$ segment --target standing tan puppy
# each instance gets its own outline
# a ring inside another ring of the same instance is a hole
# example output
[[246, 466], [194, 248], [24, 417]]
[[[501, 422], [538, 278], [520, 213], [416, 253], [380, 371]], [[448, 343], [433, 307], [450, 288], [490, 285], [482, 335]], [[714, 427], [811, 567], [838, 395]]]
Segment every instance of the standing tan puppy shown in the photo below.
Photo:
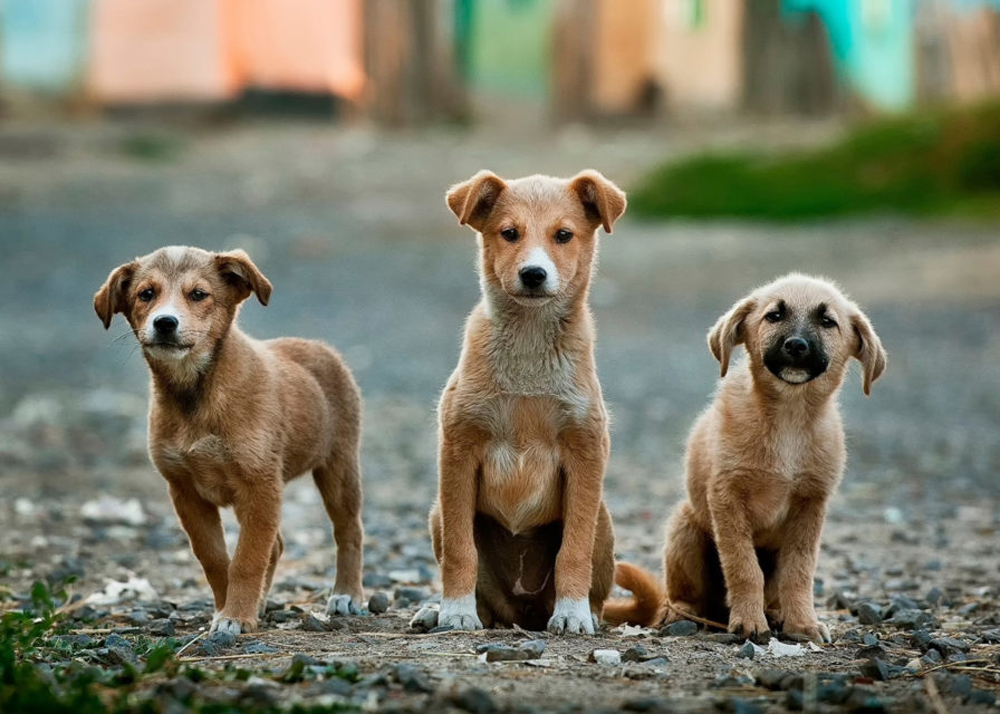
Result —
[[479, 235], [482, 299], [468, 318], [460, 361], [444, 390], [440, 405], [440, 493], [430, 515], [430, 530], [444, 585], [438, 624], [463, 629], [516, 625], [533, 630], [592, 634], [613, 580], [613, 530], [601, 491], [609, 448], [608, 420], [594, 364], [594, 327], [587, 300], [597, 249], [597, 228], [609, 232], [626, 207], [625, 194], [596, 171], [586, 171], [569, 180], [536, 175], [508, 182], [485, 170], [448, 191], [447, 203], [462, 225], [468, 224]]
[[[769, 634], [768, 615], [785, 633], [803, 635], [818, 642], [830, 640], [829, 630], [817, 620], [813, 600], [813, 580], [827, 504], [842, 477], [846, 456], [837, 396], [852, 356], [862, 362], [864, 394], [886, 368], [886, 354], [867, 317], [830, 282], [793, 273], [754, 291], [719, 319], [708, 336], [709, 347], [721, 366], [721, 380], [714, 402], [698, 419], [689, 438], [686, 461], [688, 499], [678, 505], [666, 527], [665, 564], [667, 619], [683, 619], [686, 613], [728, 622], [729, 631], [759, 640]], [[636, 603], [610, 605], [605, 618], [616, 621], [657, 620], [664, 608], [649, 607], [659, 589], [649, 575], [623, 563], [619, 567], [618, 580], [637, 594]], [[730, 354], [742, 343], [748, 358], [729, 371]]]
[[[283, 483], [310, 470], [333, 524], [338, 549], [336, 580], [327, 610], [336, 614], [358, 613], [362, 599], [362, 497], [359, 455], [361, 400], [352, 375], [337, 353], [323, 343], [291, 338], [257, 341], [242, 333], [235, 323], [240, 304], [252, 293], [266, 306], [273, 287], [243, 251], [211, 253], [196, 248], [172, 246], [117, 267], [94, 297], [94, 307], [107, 329], [115, 313], [123, 313], [140, 344], [152, 376], [149, 439], [151, 459], [167, 481], [175, 509], [213, 591], [216, 613], [211, 630], [254, 631], [284, 545], [279, 528]], [[232, 505], [241, 528], [233, 560], [228, 555], [218, 508]]]

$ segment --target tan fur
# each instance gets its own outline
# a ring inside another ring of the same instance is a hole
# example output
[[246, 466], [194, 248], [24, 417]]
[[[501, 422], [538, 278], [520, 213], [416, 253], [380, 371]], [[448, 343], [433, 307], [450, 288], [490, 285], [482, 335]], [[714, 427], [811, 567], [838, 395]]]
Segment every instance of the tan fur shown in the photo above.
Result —
[[[596, 171], [586, 171], [569, 180], [535, 176], [508, 182], [485, 170], [447, 192], [447, 203], [462, 224], [468, 224], [478, 233], [483, 297], [467, 321], [461, 358], [443, 393], [440, 405], [440, 490], [430, 518], [435, 553], [441, 565], [444, 600], [475, 597], [479, 618], [485, 625], [545, 626], [563, 632], [563, 625], [550, 621], [555, 601], [589, 599], [590, 611], [598, 616], [613, 582], [613, 532], [601, 492], [609, 445], [608, 422], [594, 363], [594, 328], [587, 297], [597, 250], [597, 228], [608, 231], [625, 209], [625, 195]], [[525, 297], [518, 286], [519, 267], [538, 249], [546, 252], [558, 274], [559, 289], [543, 299]], [[555, 242], [559, 229], [573, 233], [568, 243]], [[505, 240], [502, 230], [517, 230], [516, 241]], [[461, 627], [475, 626], [474, 621], [455, 621]]]
[[[95, 308], [106, 328], [116, 313], [123, 313], [138, 339], [152, 376], [149, 436], [150, 458], [168, 483], [175, 510], [213, 590], [217, 615], [213, 628], [254, 631], [283, 548], [279, 527], [283, 483], [311, 470], [333, 525], [338, 548], [335, 593], [362, 602], [362, 498], [359, 453], [361, 406], [359, 390], [341, 357], [324, 343], [291, 338], [257, 341], [242, 333], [235, 323], [240, 304], [252, 293], [266, 305], [272, 287], [243, 251], [215, 254], [189, 247], [168, 247], [116, 268], [94, 298]], [[150, 324], [154, 316], [166, 309], [181, 320], [176, 342], [187, 347], [159, 346]], [[218, 508], [232, 505], [240, 525], [240, 535], [232, 562], [227, 552]]]
[[[785, 633], [804, 635], [816, 641], [829, 640], [828, 630], [817, 620], [813, 600], [813, 579], [827, 504], [842, 477], [846, 455], [837, 395], [852, 357], [862, 362], [864, 393], [886, 368], [886, 353], [866, 316], [832, 284], [823, 280], [792, 273], [753, 292], [720, 318], [707, 337], [710, 349], [720, 363], [722, 377], [714, 402], [698, 419], [689, 438], [686, 460], [688, 499], [679, 504], [667, 524], [664, 557], [668, 619], [683, 618], [683, 612], [728, 623], [729, 630], [742, 636], [767, 637], [769, 621], [782, 624]], [[797, 324], [810, 328], [830, 360], [825, 372], [808, 382], [794, 385], [776, 377], [765, 365], [765, 353]], [[748, 357], [729, 370], [731, 351], [738, 345], [744, 344]], [[820, 304], [836, 325], [827, 328], [814, 324]], [[764, 318], [783, 302], [787, 316], [775, 325]]]
[[603, 613], [604, 620], [611, 624], [616, 625], [624, 623], [649, 624], [659, 623], [664, 618], [665, 608], [664, 591], [656, 577], [641, 568], [625, 562], [618, 562], [615, 568], [615, 580], [616, 584], [632, 593], [632, 598], [609, 600], [605, 605]]

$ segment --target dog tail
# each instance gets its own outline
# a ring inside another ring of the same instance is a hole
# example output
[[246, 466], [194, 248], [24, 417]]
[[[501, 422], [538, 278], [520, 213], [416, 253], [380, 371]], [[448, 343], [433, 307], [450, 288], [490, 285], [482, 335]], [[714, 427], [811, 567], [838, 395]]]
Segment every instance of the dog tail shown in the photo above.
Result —
[[611, 600], [606, 603], [603, 610], [603, 619], [612, 625], [627, 624], [646, 626], [655, 626], [661, 622], [665, 614], [665, 594], [658, 578], [646, 570], [626, 562], [617, 562], [615, 570], [615, 581], [619, 586], [632, 592], [632, 598]]

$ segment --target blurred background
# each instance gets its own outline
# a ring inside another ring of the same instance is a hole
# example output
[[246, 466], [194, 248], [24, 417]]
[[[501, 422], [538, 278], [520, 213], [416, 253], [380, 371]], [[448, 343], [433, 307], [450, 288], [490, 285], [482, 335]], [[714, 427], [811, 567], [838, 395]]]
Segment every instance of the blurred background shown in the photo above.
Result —
[[[611, 236], [601, 236], [601, 267], [593, 290], [600, 374], [615, 423], [607, 489], [622, 554], [657, 568], [661, 518], [682, 494], [681, 457], [687, 429], [711, 396], [718, 370], [703, 339], [716, 317], [751, 288], [791, 269], [827, 274], [865, 306], [890, 353], [889, 371], [864, 400], [856, 369], [842, 392], [851, 458], [830, 528], [882, 523], [886, 562], [926, 561], [943, 548], [961, 548], [973, 560], [996, 551], [1000, 484], [1000, 0], [24, 0], [0, 0], [0, 471], [3, 571], [21, 582], [44, 570], [78, 570], [80, 575], [144, 568], [144, 555], [165, 547], [190, 577], [198, 577], [145, 450], [147, 370], [121, 317], [106, 334], [91, 308], [92, 295], [115, 266], [168, 243], [246, 249], [276, 286], [270, 306], [247, 303], [240, 320], [255, 337], [291, 334], [328, 340], [343, 351], [366, 394], [364, 457], [371, 572], [401, 571], [409, 581], [428, 582], [433, 571], [422, 523], [436, 486], [434, 403], [457, 358], [463, 319], [478, 298], [475, 238], [445, 209], [444, 190], [484, 167], [508, 177], [596, 168], [630, 192], [630, 208]], [[288, 534], [290, 563], [331, 538], [310, 483], [289, 490], [296, 531]], [[971, 540], [949, 541], [946, 523], [976, 523]], [[179, 587], [172, 569], [149, 574], [161, 591]], [[121, 521], [130, 497], [138, 498], [140, 519]], [[124, 530], [94, 530], [93, 523], [118, 523]]]

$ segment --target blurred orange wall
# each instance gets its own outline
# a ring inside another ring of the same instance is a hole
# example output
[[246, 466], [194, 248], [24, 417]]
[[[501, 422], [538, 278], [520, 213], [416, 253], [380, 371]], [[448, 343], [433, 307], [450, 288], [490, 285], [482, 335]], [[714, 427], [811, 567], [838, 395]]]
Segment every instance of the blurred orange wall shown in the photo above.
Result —
[[112, 103], [224, 100], [236, 95], [245, 87], [337, 94], [352, 99], [360, 97], [365, 81], [362, 52], [362, 0], [94, 0], [89, 89], [98, 101]]
[[256, 87], [336, 94], [351, 99], [359, 98], [365, 82], [362, 52], [362, 13], [361, 0], [246, 0], [240, 3], [237, 21], [238, 52], [244, 83]]
[[649, 84], [656, 81], [656, 49], [662, 35], [662, 17], [661, 0], [598, 0], [595, 25], [596, 31], [593, 98], [594, 105], [602, 112], [623, 113], [636, 109]]
[[151, 101], [214, 100], [229, 98], [239, 90], [239, 74], [231, 32], [233, 12], [239, 0], [93, 0], [89, 90], [99, 101], [114, 103], [138, 103]]
[[743, 87], [742, 71], [743, 65], [743, 3], [735, 0], [661, 0], [663, 31], [657, 62], [668, 105], [676, 109], [736, 110], [741, 102]]

